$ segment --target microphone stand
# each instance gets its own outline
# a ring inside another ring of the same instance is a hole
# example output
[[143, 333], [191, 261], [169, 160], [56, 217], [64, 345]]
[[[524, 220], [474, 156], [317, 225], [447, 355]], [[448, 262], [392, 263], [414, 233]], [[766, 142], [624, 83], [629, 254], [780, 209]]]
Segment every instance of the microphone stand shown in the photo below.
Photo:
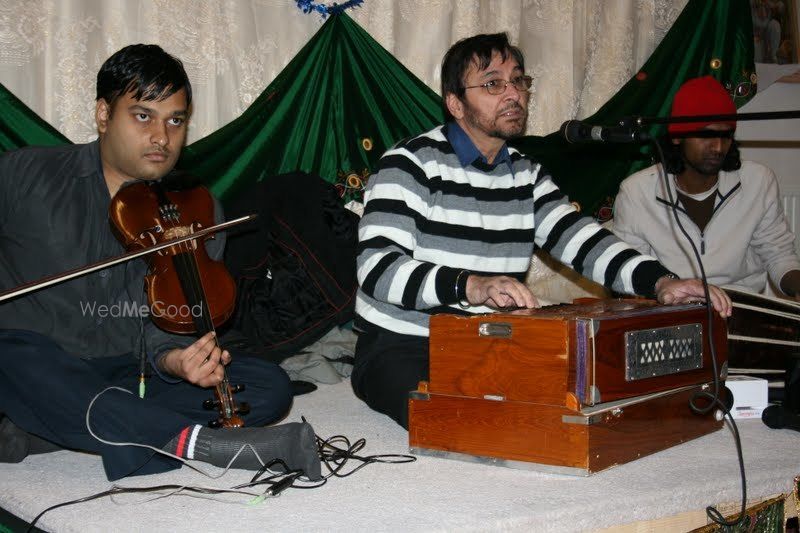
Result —
[[664, 124], [698, 122], [710, 123], [721, 122], [729, 122], [751, 120], [769, 120], [792, 119], [800, 118], [800, 110], [793, 110], [791, 111], [757, 112], [751, 113], [741, 113], [722, 115], [708, 115], [686, 116], [662, 117], [648, 117], [636, 116], [620, 119], [620, 126], [632, 127], [642, 127], [654, 124]]
[[[713, 342], [710, 346], [714, 382], [713, 393], [703, 392], [691, 398], [690, 407], [696, 414], [707, 414], [718, 404], [722, 409], [723, 417], [728, 416], [736, 445], [742, 485], [742, 497], [740, 516], [732, 521], [727, 521], [717, 509], [711, 506], [706, 508], [707, 516], [719, 525], [734, 526], [740, 524], [745, 516], [747, 496], [745, 471], [740, 438], [736, 424], [729, 411], [730, 407], [721, 403], [719, 396], [719, 378]], [[748, 120], [800, 119], [800, 111], [778, 111], [774, 112], [740, 113], [723, 115], [709, 115], [662, 117], [646, 117], [636, 116], [620, 120], [620, 127], [631, 129], [633, 137], [640, 134], [640, 129], [647, 125], [681, 123], [721, 123]], [[699, 265], [705, 295], [710, 329], [712, 324], [710, 295], [705, 274], [700, 255], [679, 220], [669, 187], [668, 178], [664, 169], [664, 179], [676, 224], [692, 246]], [[699, 407], [694, 402], [702, 397], [709, 403], [706, 407]], [[776, 423], [785, 424], [782, 410], [772, 419], [779, 419]], [[662, 156], [660, 146], [656, 143], [656, 148]]]
[[569, 120], [563, 123], [559, 131], [562, 136], [570, 143], [578, 143], [596, 141], [618, 143], [640, 143], [652, 140], [650, 134], [642, 129], [646, 126], [659, 124], [688, 123], [700, 122], [705, 123], [719, 123], [752, 120], [776, 120], [800, 118], [800, 109], [791, 111], [784, 111], [707, 115], [658, 117], [631, 116], [620, 119], [616, 126], [608, 127], [594, 125], [575, 120]]

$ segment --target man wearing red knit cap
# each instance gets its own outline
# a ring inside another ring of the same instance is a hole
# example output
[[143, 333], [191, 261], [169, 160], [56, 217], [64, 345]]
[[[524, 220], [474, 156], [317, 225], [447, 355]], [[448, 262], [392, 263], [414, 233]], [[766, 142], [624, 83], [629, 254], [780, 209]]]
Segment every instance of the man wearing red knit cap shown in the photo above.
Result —
[[[785, 218], [774, 172], [759, 163], [741, 160], [734, 134], [736, 121], [672, 122], [668, 127], [663, 169], [657, 164], [634, 174], [623, 181], [614, 205], [613, 231], [622, 239], [644, 253], [654, 256], [669, 269], [683, 278], [701, 277], [692, 247], [675, 223], [671, 201], [675, 204], [680, 220], [700, 254], [709, 284], [735, 286], [753, 293], [765, 292], [768, 276], [776, 290], [800, 301], [800, 262], [794, 246], [794, 237]], [[675, 94], [670, 116], [731, 115], [737, 111], [729, 94], [712, 75], [688, 80]], [[672, 196], [668, 193], [662, 176], [665, 168]]]

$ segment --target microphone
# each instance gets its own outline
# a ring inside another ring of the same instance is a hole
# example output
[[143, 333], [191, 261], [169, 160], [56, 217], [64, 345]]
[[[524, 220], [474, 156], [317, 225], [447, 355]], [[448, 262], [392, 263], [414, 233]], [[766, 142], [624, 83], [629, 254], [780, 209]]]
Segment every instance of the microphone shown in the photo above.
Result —
[[595, 126], [576, 120], [568, 120], [562, 124], [560, 131], [561, 135], [570, 143], [595, 142], [620, 143], [634, 143], [649, 140], [650, 136], [647, 132], [639, 130], [631, 126], [617, 126], [611, 127], [599, 126]]
[[762, 420], [764, 424], [773, 429], [791, 429], [796, 431], [800, 431], [800, 415], [794, 413], [778, 405], [769, 405], [762, 413]]

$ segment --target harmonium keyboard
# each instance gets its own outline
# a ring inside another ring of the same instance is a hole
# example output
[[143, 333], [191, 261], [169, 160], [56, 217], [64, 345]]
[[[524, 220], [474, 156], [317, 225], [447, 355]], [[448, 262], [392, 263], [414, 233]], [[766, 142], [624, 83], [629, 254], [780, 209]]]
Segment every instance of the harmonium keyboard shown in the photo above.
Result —
[[[710, 323], [705, 306], [698, 304], [664, 306], [649, 300], [593, 300], [588, 302], [537, 309], [468, 316], [442, 314], [430, 318], [430, 378], [409, 395], [409, 446], [413, 453], [585, 476], [705, 435], [722, 427], [721, 415], [714, 409], [699, 415], [690, 406], [690, 400], [703, 391], [713, 393], [715, 367], [721, 396], [727, 367], [726, 322], [714, 311]], [[695, 404], [704, 408], [709, 402], [699, 399]], [[712, 364], [712, 342], [716, 365]]]

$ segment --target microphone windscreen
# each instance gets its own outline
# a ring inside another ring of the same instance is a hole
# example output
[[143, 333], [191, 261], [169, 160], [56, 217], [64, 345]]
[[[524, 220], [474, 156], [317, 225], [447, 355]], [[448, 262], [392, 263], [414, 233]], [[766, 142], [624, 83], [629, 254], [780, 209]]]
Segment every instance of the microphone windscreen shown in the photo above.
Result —
[[577, 120], [569, 120], [564, 122], [560, 128], [560, 132], [563, 138], [564, 138], [570, 143], [579, 142], [584, 140], [581, 135], [581, 131], [583, 124]]
[[786, 423], [784, 415], [785, 413], [783, 408], [778, 405], [771, 405], [764, 409], [762, 413], [762, 420], [764, 424], [773, 429], [780, 429], [785, 427]]

